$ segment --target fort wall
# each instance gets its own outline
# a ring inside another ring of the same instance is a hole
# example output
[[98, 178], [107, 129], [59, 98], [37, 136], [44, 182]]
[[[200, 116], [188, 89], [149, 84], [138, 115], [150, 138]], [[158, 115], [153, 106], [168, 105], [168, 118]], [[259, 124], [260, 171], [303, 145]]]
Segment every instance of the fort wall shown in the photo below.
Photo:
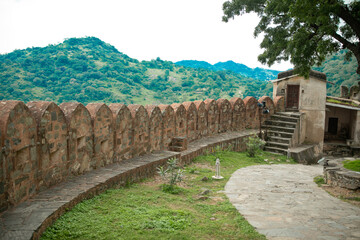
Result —
[[[58, 106], [54, 103], [41, 101], [25, 104], [20, 101], [0, 101], [0, 212], [27, 199], [37, 193], [67, 179], [73, 175], [78, 175], [114, 163], [160, 150], [167, 150], [173, 137], [186, 137], [188, 142], [205, 137], [223, 132], [239, 131], [246, 129], [257, 128], [259, 124], [259, 110], [256, 98], [247, 98], [243, 101], [239, 98], [234, 98], [230, 101], [221, 99], [217, 101], [210, 99], [203, 101], [187, 102], [183, 104], [176, 103], [171, 105], [147, 106], [135, 105], [91, 103], [85, 106], [80, 103], [63, 103]], [[283, 104], [284, 100], [278, 99], [273, 103], [269, 97], [263, 97], [259, 101], [266, 101], [271, 114], [284, 107], [277, 104]]]

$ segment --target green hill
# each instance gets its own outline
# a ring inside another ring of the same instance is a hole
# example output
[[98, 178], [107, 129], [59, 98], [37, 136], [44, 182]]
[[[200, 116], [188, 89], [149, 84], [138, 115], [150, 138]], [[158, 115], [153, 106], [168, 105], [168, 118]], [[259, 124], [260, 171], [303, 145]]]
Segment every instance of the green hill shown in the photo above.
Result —
[[273, 80], [277, 78], [277, 75], [280, 71], [273, 70], [260, 68], [253, 68], [255, 69], [250, 68], [243, 64], [232, 62], [234, 61], [221, 62], [215, 63], [217, 64], [212, 65], [209, 63], [203, 61], [189, 60], [183, 60], [175, 63], [178, 65], [195, 68], [201, 68], [208, 69], [216, 71], [220, 71], [224, 70], [227, 71], [229, 70], [235, 73], [237, 73], [250, 78], [261, 80]]
[[346, 52], [347, 51], [343, 50], [333, 55], [328, 57], [327, 57], [324, 63], [319, 67], [314, 67], [315, 70], [320, 71], [326, 74], [328, 81], [334, 83], [334, 85], [330, 84], [327, 85], [327, 95], [334, 96], [340, 96], [340, 86], [343, 85], [350, 87], [360, 81], [360, 76], [356, 72], [357, 66], [357, 62], [354, 56], [348, 61], [344, 60]]
[[244, 77], [231, 71], [213, 71], [205, 69], [196, 69], [183, 67], [170, 62], [159, 59], [140, 62], [120, 52], [112, 46], [94, 37], [85, 38], [71, 38], [58, 45], [52, 45], [42, 48], [30, 48], [23, 50], [17, 50], [11, 53], [0, 56], [0, 76], [1, 82], [0, 99], [14, 99], [26, 102], [36, 100], [46, 100], [58, 103], [70, 101], [77, 101], [85, 104], [98, 101], [107, 103], [114, 102], [149, 104], [180, 102], [190, 100], [212, 98], [216, 99], [221, 97], [226, 98], [252, 96], [259, 97], [263, 95], [270, 95], [272, 86], [270, 83]]
[[[215, 99], [224, 98], [253, 96], [258, 98], [264, 95], [272, 96], [272, 86], [270, 82], [247, 77], [235, 72], [240, 69], [251, 69], [233, 62], [220, 63], [212, 65], [205, 62], [193, 61], [190, 65], [198, 64], [197, 68], [182, 66], [169, 61], [164, 61], [159, 58], [149, 61], [140, 62], [120, 52], [114, 47], [94, 37], [85, 38], [71, 38], [58, 45], [51, 45], [41, 48], [28, 48], [24, 50], [17, 50], [8, 54], [0, 55], [0, 100], [20, 100], [25, 102], [39, 100], [53, 101], [57, 103], [72, 101], [76, 101], [86, 104], [90, 102], [114, 102], [148, 104], [171, 103], [211, 98]], [[355, 73], [356, 60], [347, 63], [343, 61], [344, 51], [327, 59], [323, 66], [316, 69], [327, 73], [329, 81], [335, 82], [336, 86], [329, 85], [329, 94], [338, 95], [339, 84], [353, 85], [358, 77]], [[265, 76], [270, 76], [272, 72], [267, 72]]]

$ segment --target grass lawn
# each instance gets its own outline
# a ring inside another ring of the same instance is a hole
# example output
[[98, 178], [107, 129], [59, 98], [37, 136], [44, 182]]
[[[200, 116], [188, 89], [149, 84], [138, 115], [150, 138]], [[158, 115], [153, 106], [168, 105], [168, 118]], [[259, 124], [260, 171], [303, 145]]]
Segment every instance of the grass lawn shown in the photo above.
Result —
[[344, 168], [354, 171], [360, 172], [360, 159], [356, 159], [358, 160], [345, 160], [343, 163]]
[[[109, 190], [102, 194], [91, 199], [83, 201], [59, 218], [56, 223], [45, 231], [41, 239], [170, 239], [266, 239], [263, 235], [259, 234], [238, 212], [231, 204], [223, 192], [225, 184], [233, 172], [239, 168], [257, 164], [288, 163], [285, 156], [275, 155], [260, 151], [254, 158], [247, 157], [245, 152], [241, 153], [221, 151], [213, 155], [200, 156], [194, 160], [192, 164], [184, 167], [185, 172], [183, 181], [178, 185], [182, 188], [179, 194], [164, 193], [159, 187], [164, 183], [159, 176], [149, 179], [137, 184], [133, 184], [129, 187]], [[213, 180], [216, 156], [221, 159], [221, 175], [225, 178], [221, 180]], [[206, 189], [210, 190], [209, 194], [200, 195]], [[208, 180], [204, 181], [205, 176]], [[290, 163], [294, 163], [291, 159]]]

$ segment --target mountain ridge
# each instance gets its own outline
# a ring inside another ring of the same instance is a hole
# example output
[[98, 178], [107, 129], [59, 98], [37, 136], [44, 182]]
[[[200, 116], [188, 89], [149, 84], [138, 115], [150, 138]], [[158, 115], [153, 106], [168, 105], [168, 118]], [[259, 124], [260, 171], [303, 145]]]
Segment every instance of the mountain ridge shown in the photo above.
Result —
[[188, 68], [157, 58], [150, 61], [139, 61], [130, 57], [108, 44], [95, 37], [87, 37], [85, 38], [70, 38], [59, 44], [18, 50], [11, 53], [0, 55], [0, 77], [2, 85], [0, 92], [0, 100], [8, 99], [19, 100], [26, 102], [40, 100], [52, 101], [56, 103], [76, 101], [86, 104], [90, 102], [103, 102], [107, 103], [114, 102], [148, 104], [165, 104], [211, 98], [215, 99], [224, 98], [253, 96], [258, 97], [271, 94], [271, 83], [249, 78], [230, 71], [215, 71], [203, 69], [197, 69]]
[[208, 69], [216, 71], [229, 70], [247, 77], [253, 78], [261, 80], [272, 80], [277, 78], [277, 74], [282, 71], [280, 71], [268, 69], [256, 67], [257, 68], [251, 68], [246, 65], [241, 63], [237, 63], [231, 60], [229, 60], [225, 62], [220, 62], [213, 64], [211, 64], [205, 61], [191, 60], [183, 60], [174, 63], [176, 64], [187, 67]]

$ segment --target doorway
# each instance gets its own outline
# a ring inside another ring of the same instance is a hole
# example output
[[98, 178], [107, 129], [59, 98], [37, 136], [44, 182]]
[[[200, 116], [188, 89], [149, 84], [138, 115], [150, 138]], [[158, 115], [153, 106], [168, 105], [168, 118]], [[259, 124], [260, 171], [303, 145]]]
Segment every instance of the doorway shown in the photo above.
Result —
[[331, 134], [335, 135], [337, 134], [338, 126], [338, 118], [329, 118], [328, 129], [328, 133], [332, 133]]
[[287, 93], [286, 108], [293, 109], [298, 109], [299, 105], [299, 89], [300, 89], [299, 85], [287, 85]]

